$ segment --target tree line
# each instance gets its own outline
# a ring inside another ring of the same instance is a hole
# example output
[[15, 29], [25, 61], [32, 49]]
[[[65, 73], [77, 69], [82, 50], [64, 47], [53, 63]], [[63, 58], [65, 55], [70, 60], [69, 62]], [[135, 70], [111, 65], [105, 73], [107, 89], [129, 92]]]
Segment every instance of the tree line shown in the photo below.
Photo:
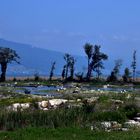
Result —
[[[104, 65], [104, 61], [108, 60], [108, 55], [102, 52], [101, 51], [101, 46], [99, 45], [93, 45], [89, 43], [86, 43], [83, 47], [85, 53], [87, 57], [87, 71], [85, 76], [83, 72], [75, 73], [75, 69], [76, 59], [71, 55], [67, 53], [64, 55], [64, 59], [65, 63], [62, 70], [61, 76], [63, 80], [68, 81], [72, 81], [76, 77], [81, 81], [83, 80], [88, 81], [92, 80], [91, 79], [96, 77], [97, 81], [98, 79], [99, 81], [102, 74], [102, 69], [105, 69]], [[1, 70], [0, 81], [2, 82], [6, 80], [6, 76], [7, 66], [9, 63], [15, 62], [19, 64], [20, 64], [20, 58], [16, 51], [10, 48], [0, 47], [0, 60]], [[124, 73], [122, 77], [123, 81], [126, 82], [135, 81], [136, 73], [136, 52], [137, 54], [136, 50], [134, 50], [133, 54], [132, 65], [131, 63], [132, 72], [133, 73], [131, 73], [129, 68], [126, 67], [124, 71]], [[123, 60], [119, 59], [115, 61], [115, 65], [111, 73], [107, 78], [107, 81], [110, 82], [114, 82], [118, 81], [120, 76], [119, 76], [121, 65], [122, 67], [122, 61]], [[50, 82], [51, 81], [54, 75], [54, 73], [56, 62], [53, 62], [51, 66], [49, 78]]]

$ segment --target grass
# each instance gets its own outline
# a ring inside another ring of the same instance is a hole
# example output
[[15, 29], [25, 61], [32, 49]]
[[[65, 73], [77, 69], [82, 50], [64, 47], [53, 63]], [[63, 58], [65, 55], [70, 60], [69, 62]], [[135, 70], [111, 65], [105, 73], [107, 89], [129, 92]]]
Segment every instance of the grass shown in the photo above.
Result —
[[[127, 99], [126, 97], [128, 93], [117, 93], [110, 92], [100, 93], [82, 93], [82, 92], [75, 94], [64, 94], [62, 98], [74, 100], [76, 102], [72, 103], [66, 104], [55, 110], [51, 108], [48, 112], [38, 110], [36, 102], [40, 101], [44, 98], [36, 98], [29, 95], [20, 94], [12, 92], [13, 91], [11, 87], [3, 87], [0, 92], [1, 95], [12, 95], [8, 98], [0, 99], [0, 140], [49, 140], [66, 140], [98, 140], [102, 139], [109, 140], [118, 140], [122, 139], [123, 140], [127, 140], [140, 139], [140, 131], [118, 132], [113, 132], [109, 133], [100, 131], [101, 132], [90, 131], [90, 127], [93, 123], [97, 122], [108, 121], [116, 121], [122, 124], [127, 120], [133, 118], [139, 111], [140, 113], [140, 108], [136, 106], [134, 98]], [[10, 105], [14, 103], [25, 103], [30, 101], [31, 105], [30, 110], [25, 110], [22, 112], [19, 111], [15, 112], [5, 110], [6, 106]], [[84, 102], [86, 98], [99, 96], [99, 100], [97, 102], [89, 103]], [[112, 99], [119, 100], [123, 101], [123, 104], [117, 104], [111, 101]], [[78, 105], [77, 99], [81, 99], [83, 102], [80, 107], [72, 106], [73, 105]], [[19, 83], [19, 85], [28, 85], [31, 83], [23, 82]], [[134, 94], [129, 93], [135, 97], [135, 96], [139, 97], [139, 94]], [[39, 83], [44, 84], [50, 84], [52, 83], [46, 82]], [[33, 82], [33, 84], [37, 84], [37, 82]], [[69, 89], [66, 91], [69, 92]], [[11, 92], [8, 92], [9, 89]], [[70, 105], [70, 108], [67, 106]]]
[[33, 106], [30, 110], [29, 110], [13, 112], [11, 111], [1, 111], [0, 114], [0, 130], [15, 130], [19, 128], [23, 128], [31, 126], [36, 127], [58, 128], [61, 127], [79, 127], [90, 128], [90, 127], [94, 122], [107, 121], [116, 121], [122, 123], [126, 121], [127, 119], [132, 118], [139, 112], [138, 108], [135, 105], [131, 104], [126, 105], [128, 106], [123, 106], [118, 110], [112, 109], [114, 110], [107, 110], [105, 111], [104, 109], [99, 111], [99, 109], [95, 110], [95, 104], [86, 104], [81, 107], [78, 107], [68, 108], [65, 106], [62, 107], [54, 110], [44, 111], [35, 110]]
[[120, 132], [109, 132], [111, 133], [105, 132], [98, 132], [92, 131], [88, 129], [78, 128], [59, 128], [55, 129], [41, 128], [36, 128], [28, 127], [30, 128], [19, 129], [15, 131], [5, 132], [0, 132], [0, 140], [139, 140], [140, 138], [140, 131], [136, 131]]

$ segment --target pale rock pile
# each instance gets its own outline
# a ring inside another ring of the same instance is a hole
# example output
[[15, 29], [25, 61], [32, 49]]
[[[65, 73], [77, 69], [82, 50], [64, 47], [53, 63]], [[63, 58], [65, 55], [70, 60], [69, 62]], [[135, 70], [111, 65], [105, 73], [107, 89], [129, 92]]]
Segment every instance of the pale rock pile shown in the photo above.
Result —
[[92, 98], [88, 98], [86, 99], [87, 103], [91, 104], [89, 103], [96, 103], [94, 102], [98, 101], [99, 97], [90, 97]]
[[13, 105], [8, 107], [9, 110], [16, 111], [21, 110], [22, 111], [30, 108], [30, 103], [14, 103]]
[[52, 100], [38, 102], [39, 109], [43, 110], [47, 110], [51, 108], [56, 108], [63, 104], [66, 104], [64, 103], [68, 102], [68, 100], [62, 99], [50, 99]]

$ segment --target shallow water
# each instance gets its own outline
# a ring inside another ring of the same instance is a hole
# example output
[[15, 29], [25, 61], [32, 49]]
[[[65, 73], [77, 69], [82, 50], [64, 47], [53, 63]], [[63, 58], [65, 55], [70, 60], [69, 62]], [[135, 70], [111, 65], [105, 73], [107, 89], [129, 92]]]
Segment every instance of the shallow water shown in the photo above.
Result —
[[57, 96], [57, 97], [62, 96], [61, 94], [57, 93], [56, 94], [56, 90], [60, 88], [61, 87], [53, 86], [40, 86], [36, 87], [32, 86], [34, 87], [30, 86], [26, 86], [22, 87], [17, 87], [20, 89], [14, 90], [18, 93], [25, 93], [25, 90], [31, 92], [28, 94], [32, 94], [46, 96], [50, 97]]
[[[22, 87], [16, 87], [20, 89], [18, 89], [14, 90], [18, 93], [25, 93], [25, 90], [30, 92], [29, 94], [39, 95], [43, 96], [52, 97], [60, 97], [63, 95], [59, 93], [58, 94], [57, 90], [63, 88], [59, 86], [36, 86], [38, 87], [32, 86], [24, 86]], [[84, 86], [86, 87], [82, 87], [81, 90], [90, 90], [101, 91], [105, 91], [120, 92], [130, 92], [135, 91], [140, 89], [135, 89], [132, 87], [122, 87], [124, 88], [118, 87], [109, 87], [105, 88], [101, 87], [88, 86]], [[72, 87], [67, 87], [68, 90], [72, 89], [70, 88]], [[64, 87], [65, 89], [65, 86]]]

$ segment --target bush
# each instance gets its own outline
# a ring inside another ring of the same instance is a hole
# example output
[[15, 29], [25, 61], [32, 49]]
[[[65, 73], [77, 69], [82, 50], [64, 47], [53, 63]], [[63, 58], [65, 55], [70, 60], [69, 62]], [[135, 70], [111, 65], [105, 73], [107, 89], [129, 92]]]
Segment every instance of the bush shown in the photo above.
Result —
[[125, 122], [127, 118], [125, 114], [125, 113], [119, 111], [115, 111], [113, 112], [96, 112], [93, 117], [93, 120], [96, 121], [116, 121], [122, 123], [120, 122]]
[[35, 73], [34, 76], [34, 81], [39, 81], [40, 77], [39, 78], [39, 73]]
[[139, 110], [137, 106], [133, 103], [132, 103], [125, 105], [122, 110], [122, 112], [124, 112], [126, 114], [127, 118], [132, 119], [135, 117]]

